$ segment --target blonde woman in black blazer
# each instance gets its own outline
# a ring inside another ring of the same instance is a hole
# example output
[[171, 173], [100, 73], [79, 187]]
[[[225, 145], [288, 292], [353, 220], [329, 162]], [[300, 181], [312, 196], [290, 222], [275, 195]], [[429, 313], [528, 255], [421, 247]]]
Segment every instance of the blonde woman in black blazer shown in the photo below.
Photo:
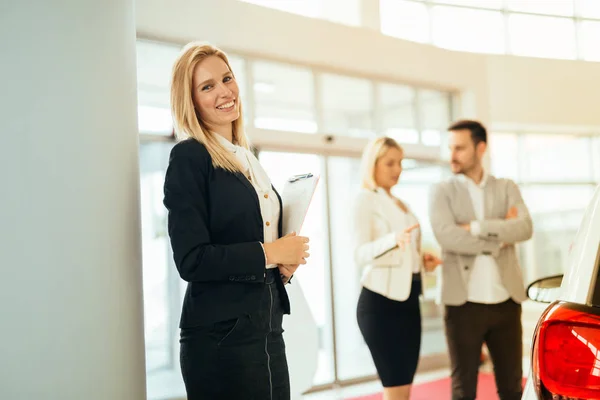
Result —
[[308, 256], [308, 238], [292, 235], [281, 237], [281, 200], [264, 170], [249, 149], [242, 122], [242, 107], [237, 84], [226, 55], [215, 47], [201, 43], [190, 43], [183, 50], [173, 68], [171, 95], [172, 111], [178, 134], [186, 138], [172, 148], [164, 186], [164, 203], [168, 211], [168, 229], [176, 266], [182, 279], [188, 282], [180, 322], [181, 334], [180, 361], [188, 400], [223, 399], [289, 400], [290, 396], [289, 376], [282, 333], [282, 317], [290, 312], [289, 300], [284, 287], [300, 264], [305, 264]]

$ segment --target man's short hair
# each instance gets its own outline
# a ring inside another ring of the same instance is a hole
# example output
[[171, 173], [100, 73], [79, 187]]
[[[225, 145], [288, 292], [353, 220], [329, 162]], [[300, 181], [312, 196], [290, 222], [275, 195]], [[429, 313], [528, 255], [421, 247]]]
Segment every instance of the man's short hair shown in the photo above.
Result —
[[487, 143], [487, 133], [486, 129], [480, 122], [472, 120], [460, 120], [453, 123], [448, 127], [448, 131], [469, 130], [473, 141], [475, 146], [476, 146], [481, 142]]

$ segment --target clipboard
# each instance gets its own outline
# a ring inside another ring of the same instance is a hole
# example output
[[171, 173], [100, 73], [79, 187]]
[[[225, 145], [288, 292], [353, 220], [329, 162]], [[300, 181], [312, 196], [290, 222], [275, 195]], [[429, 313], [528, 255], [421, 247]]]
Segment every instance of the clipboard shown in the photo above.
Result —
[[282, 234], [286, 235], [292, 232], [299, 234], [301, 229], [317, 186], [320, 176], [309, 173], [306, 174], [294, 175], [287, 180], [283, 188], [282, 197], [283, 208], [282, 213]]

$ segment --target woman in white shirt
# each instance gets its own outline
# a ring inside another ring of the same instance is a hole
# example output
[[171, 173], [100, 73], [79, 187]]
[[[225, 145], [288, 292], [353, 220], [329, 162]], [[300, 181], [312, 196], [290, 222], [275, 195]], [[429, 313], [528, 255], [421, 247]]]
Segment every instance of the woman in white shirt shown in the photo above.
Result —
[[308, 256], [308, 238], [294, 235], [281, 236], [281, 200], [265, 171], [249, 149], [242, 122], [242, 108], [237, 84], [226, 55], [215, 47], [201, 43], [189, 43], [174, 64], [171, 91], [172, 111], [178, 135], [186, 138], [174, 146], [171, 153], [164, 186], [164, 203], [168, 211], [168, 228], [175, 264], [182, 279], [188, 282], [181, 315], [180, 363], [188, 400], [208, 399], [219, 400], [243, 399], [290, 400], [290, 388], [282, 325], [283, 314], [290, 314], [289, 298], [284, 287], [300, 264], [305, 264]]
[[357, 318], [360, 330], [372, 356], [384, 389], [384, 400], [408, 400], [419, 357], [421, 337], [421, 320], [419, 296], [422, 292], [422, 281], [421, 276], [423, 269], [431, 271], [441, 263], [440, 259], [430, 254], [420, 254], [421, 235], [417, 219], [404, 202], [392, 195], [391, 190], [398, 182], [402, 169], [403, 151], [400, 145], [391, 138], [380, 137], [371, 141], [364, 151], [362, 162], [362, 189], [356, 201], [354, 213], [355, 259], [357, 265], [363, 269], [361, 281], [362, 288], [357, 307]]

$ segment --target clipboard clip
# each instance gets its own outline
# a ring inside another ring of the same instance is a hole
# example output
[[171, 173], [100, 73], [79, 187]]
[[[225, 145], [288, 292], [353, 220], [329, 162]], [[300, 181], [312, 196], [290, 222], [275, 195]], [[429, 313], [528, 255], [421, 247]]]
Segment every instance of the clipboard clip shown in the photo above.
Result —
[[288, 182], [292, 183], [302, 179], [310, 178], [314, 176], [313, 175], [312, 173], [306, 173], [308, 174], [303, 174], [295, 175], [288, 179]]

